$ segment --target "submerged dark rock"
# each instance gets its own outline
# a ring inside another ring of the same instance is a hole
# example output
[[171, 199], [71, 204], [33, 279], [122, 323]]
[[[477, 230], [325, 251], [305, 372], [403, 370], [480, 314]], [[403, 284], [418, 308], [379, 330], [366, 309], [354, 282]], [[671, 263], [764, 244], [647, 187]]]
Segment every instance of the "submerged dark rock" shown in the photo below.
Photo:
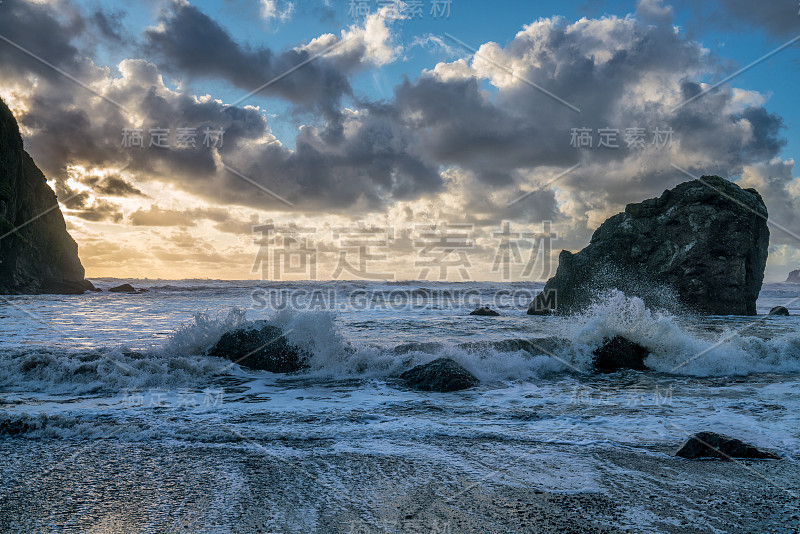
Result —
[[408, 386], [416, 389], [426, 391], [449, 392], [471, 388], [479, 384], [479, 380], [454, 360], [447, 358], [440, 358], [428, 363], [417, 366], [401, 374], [400, 378], [405, 381]]
[[778, 459], [779, 457], [772, 453], [763, 451], [742, 441], [713, 432], [704, 431], [692, 435], [680, 448], [676, 453], [676, 456], [690, 459], [703, 458], [714, 458], [728, 460], [733, 458], [756, 459]]
[[283, 373], [296, 372], [308, 366], [305, 362], [308, 356], [304, 351], [288, 342], [280, 328], [266, 324], [258, 327], [244, 328], [226, 332], [207, 354], [214, 356], [223, 357], [245, 367], [277, 373]]
[[641, 298], [650, 306], [669, 307], [665, 293], [673, 292], [679, 304], [701, 313], [725, 315], [756, 315], [755, 303], [762, 284], [769, 243], [769, 231], [766, 223], [767, 210], [759, 193], [753, 189], [744, 189], [718, 176], [705, 176], [700, 179], [683, 183], [655, 198], [626, 206], [625, 211], [608, 219], [595, 231], [588, 246], [574, 254], [565, 250], [560, 253], [557, 271], [529, 307], [528, 314], [567, 313], [580, 312], [594, 300], [598, 292], [614, 288]]
[[604, 340], [604, 344], [593, 352], [594, 358], [593, 364], [596, 371], [603, 373], [608, 373], [624, 369], [638, 370], [642, 371], [648, 369], [643, 360], [649, 355], [649, 351], [645, 348], [621, 336], [616, 336], [611, 339]]
[[45, 294], [56, 294], [75, 295], [82, 294], [86, 291], [101, 291], [89, 283], [88, 281], [73, 281], [48, 279], [42, 281], [39, 288], [39, 292]]
[[475, 309], [468, 315], [475, 316], [498, 316], [501, 314], [487, 306], [483, 306]]
[[19, 418], [15, 419], [9, 418], [0, 419], [0, 435], [12, 435], [10, 436], [24, 434], [32, 430], [33, 428], [25, 419]]
[[769, 315], [788, 316], [790, 315], [789, 311], [786, 307], [782, 306], [775, 306], [777, 307], [774, 307], [769, 311]]
[[58, 293], [63, 294], [78, 294], [95, 288], [90, 281], [85, 280], [85, 272], [78, 256], [78, 247], [67, 231], [63, 216], [58, 207], [56, 195], [47, 184], [44, 176], [24, 149], [17, 122], [6, 104], [0, 99], [0, 294]]
[[127, 283], [107, 289], [109, 292], [126, 293], [135, 293], [138, 291], [131, 285]]

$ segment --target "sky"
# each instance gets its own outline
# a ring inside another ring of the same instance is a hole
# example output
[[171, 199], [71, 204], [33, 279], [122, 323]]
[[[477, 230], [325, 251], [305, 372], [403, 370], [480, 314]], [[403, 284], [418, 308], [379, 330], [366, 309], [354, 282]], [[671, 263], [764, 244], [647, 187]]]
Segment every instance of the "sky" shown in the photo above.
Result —
[[88, 276], [129, 278], [457, 280], [538, 281], [554, 275], [559, 250], [579, 251], [606, 218], [695, 176], [715, 174], [760, 191], [770, 214], [770, 251], [765, 281], [783, 281], [789, 271], [800, 267], [800, 174], [794, 160], [800, 153], [800, 6], [796, 0], [714, 0], [556, 1], [376, 0], [145, 0], [136, 4], [114, 0], [3, 0], [0, 4], [0, 94], [17, 117], [27, 149], [54, 188]]

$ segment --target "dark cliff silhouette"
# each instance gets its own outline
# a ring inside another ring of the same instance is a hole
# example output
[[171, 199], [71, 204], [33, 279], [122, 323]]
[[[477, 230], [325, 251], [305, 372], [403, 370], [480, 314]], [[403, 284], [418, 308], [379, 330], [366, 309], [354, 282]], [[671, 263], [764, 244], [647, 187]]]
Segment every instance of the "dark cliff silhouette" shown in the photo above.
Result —
[[95, 287], [84, 278], [85, 271], [78, 257], [78, 246], [67, 231], [63, 216], [58, 207], [55, 193], [47, 184], [43, 174], [23, 147], [23, 143], [16, 120], [6, 104], [0, 98], [0, 294], [52, 293], [78, 294]]

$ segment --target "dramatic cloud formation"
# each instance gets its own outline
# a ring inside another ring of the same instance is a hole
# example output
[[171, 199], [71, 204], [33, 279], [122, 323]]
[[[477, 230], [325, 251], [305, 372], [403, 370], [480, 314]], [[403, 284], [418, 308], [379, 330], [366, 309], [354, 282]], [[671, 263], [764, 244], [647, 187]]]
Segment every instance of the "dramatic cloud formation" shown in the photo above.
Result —
[[754, 26], [760, 26], [776, 34], [792, 37], [800, 34], [800, 5], [793, 0], [775, 0], [768, 2], [761, 2], [755, 3], [750, 0], [718, 0], [721, 8], [731, 15], [735, 16], [738, 23]]
[[[456, 59], [441, 62], [398, 84], [389, 99], [377, 101], [354, 90], [354, 76], [399, 61], [403, 54], [386, 7], [358, 24], [279, 50], [237, 41], [223, 25], [186, 1], [167, 1], [126, 58], [111, 68], [95, 63], [94, 42], [123, 40], [125, 13], [104, 11], [82, 12], [67, 1], [57, 6], [5, 0], [0, 32], [20, 48], [0, 42], [0, 92], [18, 116], [28, 148], [64, 203], [81, 239], [83, 260], [105, 266], [130, 250], [105, 244], [90, 223], [113, 222], [126, 232], [151, 232], [151, 251], [165, 264], [228, 254], [225, 265], [253, 255], [252, 226], [265, 218], [295, 222], [299, 216], [315, 227], [330, 228], [350, 220], [370, 225], [413, 225], [446, 220], [474, 225], [476, 246], [491, 261], [493, 233], [507, 220], [534, 230], [550, 219], [559, 233], [558, 247], [580, 249], [599, 223], [628, 203], [654, 196], [687, 179], [675, 166], [692, 173], [735, 177], [763, 193], [773, 218], [790, 227], [795, 222], [800, 192], [792, 161], [781, 160], [783, 122], [758, 93], [705, 81], [725, 77], [702, 44], [689, 38], [673, 25], [674, 9], [656, 0], [638, 0], [635, 14], [569, 21], [558, 17], [533, 20], [504, 45], [489, 41]], [[294, 139], [278, 139], [264, 110], [249, 104], [261, 96], [285, 101], [305, 119]], [[190, 91], [189, 87], [206, 79], [254, 95], [240, 103]], [[260, 2], [265, 19], [281, 19], [292, 10], [290, 2]], [[150, 129], [164, 129], [169, 148], [151, 146]], [[396, 245], [411, 255], [413, 238], [398, 230]], [[773, 232], [776, 246], [800, 246], [792, 236]], [[180, 142], [180, 128], [196, 133], [194, 145]], [[30, 55], [35, 54], [81, 82], [77, 84]], [[136, 129], [143, 135], [143, 146], [125, 146]], [[725, 8], [738, 14], [745, 2], [730, 1]], [[222, 130], [225, 137], [211, 143], [207, 132]], [[170, 227], [180, 228], [176, 234], [156, 233]], [[188, 250], [187, 235], [198, 239]], [[450, 50], [464, 50], [451, 39]]]

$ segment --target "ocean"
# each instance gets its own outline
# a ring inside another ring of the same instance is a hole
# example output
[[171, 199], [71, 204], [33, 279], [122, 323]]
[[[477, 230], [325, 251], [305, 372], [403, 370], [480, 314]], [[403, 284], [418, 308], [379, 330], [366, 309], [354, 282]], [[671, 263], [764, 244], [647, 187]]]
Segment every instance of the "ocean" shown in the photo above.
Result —
[[[758, 299], [758, 317], [717, 317], [648, 309], [640, 300], [617, 293], [603, 294], [589, 311], [573, 317], [528, 316], [525, 309], [542, 284], [399, 282], [308, 282], [123, 280], [148, 291], [135, 294], [0, 296], [0, 532], [797, 532], [800, 483], [800, 284], [765, 284]], [[204, 354], [223, 333], [264, 318], [283, 328], [288, 340], [312, 353], [307, 371], [287, 376], [255, 371]], [[717, 431], [778, 454], [781, 460], [695, 461], [672, 456], [689, 434], [703, 430]], [[440, 357], [454, 358], [480, 380], [478, 388], [452, 393], [419, 392], [406, 388], [397, 378], [404, 370]], [[647, 372], [591, 373], [591, 351], [616, 334], [648, 347]], [[498, 310], [500, 317], [468, 316], [481, 303]], [[765, 316], [775, 305], [786, 305], [792, 317]], [[124, 281], [98, 278], [94, 284], [105, 289]]]

